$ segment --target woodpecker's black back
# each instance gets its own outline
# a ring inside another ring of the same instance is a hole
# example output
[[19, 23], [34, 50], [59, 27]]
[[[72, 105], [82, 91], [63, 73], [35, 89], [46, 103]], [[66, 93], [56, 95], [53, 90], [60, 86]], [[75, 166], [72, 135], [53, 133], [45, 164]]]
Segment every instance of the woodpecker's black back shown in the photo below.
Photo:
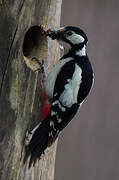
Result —
[[88, 56], [84, 56], [80, 57], [80, 61], [79, 59], [78, 61], [79, 57], [77, 59], [76, 57], [78, 65], [81, 67], [82, 71], [82, 83], [81, 83], [78, 95], [78, 103], [80, 104], [88, 95], [92, 86], [93, 82], [93, 77], [94, 79], [93, 75], [93, 71], [92, 66], [88, 58]]

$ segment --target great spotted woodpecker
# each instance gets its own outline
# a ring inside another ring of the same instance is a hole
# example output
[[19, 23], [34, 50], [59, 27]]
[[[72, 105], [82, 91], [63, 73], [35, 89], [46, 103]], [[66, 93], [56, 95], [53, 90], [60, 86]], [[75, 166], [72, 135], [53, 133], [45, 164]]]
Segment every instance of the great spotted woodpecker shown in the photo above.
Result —
[[[56, 39], [64, 48], [64, 54], [50, 73], [47, 78], [45, 82], [45, 88], [47, 96], [51, 99], [51, 107], [49, 113], [40, 124], [29, 133], [27, 134], [26, 139], [27, 150], [26, 151], [25, 160], [30, 155], [30, 165], [40, 158], [43, 153], [44, 153], [45, 149], [53, 144], [57, 138], [60, 132], [65, 128], [75, 115], [89, 93], [92, 86], [93, 80], [93, 72], [92, 67], [86, 52], [86, 48], [88, 41], [86, 34], [78, 27], [68, 26], [57, 30], [53, 30], [49, 29], [45, 34], [54, 40]], [[40, 69], [44, 72], [43, 65]], [[37, 57], [36, 59], [37, 63], [38, 61]], [[40, 67], [41, 65], [39, 61]]]

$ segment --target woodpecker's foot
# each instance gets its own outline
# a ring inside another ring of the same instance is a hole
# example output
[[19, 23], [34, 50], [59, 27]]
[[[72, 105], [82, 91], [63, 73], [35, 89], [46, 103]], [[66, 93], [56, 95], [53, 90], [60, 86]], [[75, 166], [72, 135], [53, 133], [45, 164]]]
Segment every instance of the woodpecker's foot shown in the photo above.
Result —
[[47, 79], [46, 78], [45, 70], [44, 65], [44, 60], [40, 61], [38, 58], [34, 57], [33, 56], [32, 60], [37, 62], [39, 64], [39, 68], [37, 68], [34, 72], [38, 71], [42, 71], [41, 72], [43, 76], [43, 80]]
[[32, 61], [36, 61], [39, 65], [40, 67], [34, 71], [42, 71], [40, 72], [44, 73], [44, 60], [40, 61], [38, 58], [34, 57], [33, 56]]

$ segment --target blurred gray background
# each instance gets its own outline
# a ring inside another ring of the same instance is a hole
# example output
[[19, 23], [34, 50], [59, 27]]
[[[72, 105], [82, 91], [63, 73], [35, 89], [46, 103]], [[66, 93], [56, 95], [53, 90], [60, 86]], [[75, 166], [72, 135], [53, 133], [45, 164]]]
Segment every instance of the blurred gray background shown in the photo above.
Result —
[[82, 180], [119, 180], [119, 94], [119, 54], [118, 56], [119, 48], [119, 0], [64, 0], [62, 6], [62, 16], [61, 25], [74, 25], [79, 26], [84, 29], [88, 36], [89, 42], [87, 50], [88, 54], [93, 66], [95, 74], [95, 82], [92, 91], [83, 105], [76, 117], [70, 124], [63, 132], [59, 139], [57, 154], [55, 174], [55, 180], [71, 180], [75, 179]]

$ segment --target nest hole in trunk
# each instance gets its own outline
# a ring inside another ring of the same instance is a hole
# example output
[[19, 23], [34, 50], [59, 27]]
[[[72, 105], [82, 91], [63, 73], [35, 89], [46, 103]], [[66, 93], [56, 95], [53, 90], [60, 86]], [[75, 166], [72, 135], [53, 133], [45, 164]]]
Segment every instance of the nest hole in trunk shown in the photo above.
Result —
[[42, 28], [39, 26], [33, 26], [29, 28], [25, 35], [23, 43], [23, 55], [27, 58], [31, 58], [36, 57], [40, 59], [46, 59], [47, 53], [47, 48], [48, 50], [47, 44], [47, 40], [46, 36], [42, 33]]

